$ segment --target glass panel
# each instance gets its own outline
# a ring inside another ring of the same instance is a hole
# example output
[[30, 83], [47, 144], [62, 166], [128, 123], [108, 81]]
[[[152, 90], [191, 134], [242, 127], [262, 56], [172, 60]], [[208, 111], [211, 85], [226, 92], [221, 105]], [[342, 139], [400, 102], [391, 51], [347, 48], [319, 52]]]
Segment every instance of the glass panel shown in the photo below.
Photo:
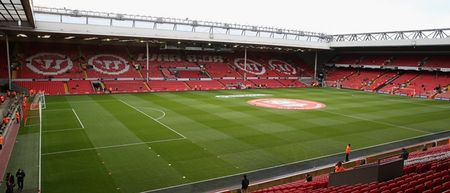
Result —
[[36, 13], [34, 14], [36, 21], [40, 21], [55, 22], [60, 22], [60, 17], [56, 15], [46, 14], [38, 13]]
[[271, 33], [267, 32], [260, 32], [260, 37], [269, 38]]
[[196, 32], [202, 32], [209, 33], [210, 29], [210, 27], [197, 26], [195, 29]]
[[279, 39], [283, 39], [284, 34], [275, 33], [274, 36], [274, 38]]
[[254, 36], [252, 37], [256, 36], [257, 32], [255, 31], [246, 31], [245, 34], [247, 36]]
[[95, 25], [102, 25], [109, 26], [110, 24], [110, 19], [98, 18], [88, 18], [88, 24]]
[[234, 29], [230, 29], [230, 35], [241, 35], [242, 34], [242, 30]]
[[214, 29], [213, 27], [213, 32], [217, 34], [226, 34], [226, 29], [222, 28], [219, 28], [215, 27]]
[[86, 24], [86, 17], [78, 17], [66, 16], [62, 16], [62, 22], [65, 23], [83, 24]]
[[112, 26], [125, 27], [132, 27], [133, 23], [131, 20], [118, 20], [114, 19], [112, 23], [114, 25]]
[[176, 31], [185, 31], [189, 32], [193, 30], [192, 29], [193, 27], [189, 25], [182, 25], [178, 24], [176, 29], [178, 30]]
[[161, 23], [163, 24], [159, 23], [157, 25], [157, 29], [173, 30], [174, 24], [167, 24]]
[[153, 28], [154, 24], [154, 22], [148, 22], [140, 21], [136, 21], [135, 23], [135, 27], [138, 28]]

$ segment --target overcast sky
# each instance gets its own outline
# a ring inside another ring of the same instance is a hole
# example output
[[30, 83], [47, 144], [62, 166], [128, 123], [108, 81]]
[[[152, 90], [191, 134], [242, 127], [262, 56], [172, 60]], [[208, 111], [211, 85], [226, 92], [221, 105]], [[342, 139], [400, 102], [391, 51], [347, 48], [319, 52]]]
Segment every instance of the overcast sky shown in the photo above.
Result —
[[285, 28], [333, 34], [404, 30], [442, 28], [450, 28], [450, 0], [270, 0], [154, 0], [33, 0], [34, 6], [42, 6], [63, 8], [85, 10], [166, 17], [212, 21]]

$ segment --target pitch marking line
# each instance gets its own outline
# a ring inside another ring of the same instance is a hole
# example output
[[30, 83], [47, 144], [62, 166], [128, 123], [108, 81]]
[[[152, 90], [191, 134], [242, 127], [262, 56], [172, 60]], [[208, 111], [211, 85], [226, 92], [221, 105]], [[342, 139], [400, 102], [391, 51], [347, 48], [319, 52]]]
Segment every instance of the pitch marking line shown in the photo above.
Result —
[[165, 124], [154, 118], [150, 116], [144, 112], [129, 104], [121, 100], [118, 101], [120, 101], [126, 105], [141, 113], [146, 116], [150, 118], [156, 122], [160, 124], [170, 130], [174, 132], [183, 138], [187, 138], [185, 136], [173, 129]]
[[69, 129], [65, 129], [51, 130], [41, 131], [44, 133], [50, 133], [59, 132], [70, 131], [79, 130], [83, 130], [83, 128], [71, 128]]
[[141, 107], [145, 109], [150, 109], [154, 111], [160, 112], [163, 114], [159, 117], [154, 119], [159, 120], [165, 117], [166, 115], [166, 114], [163, 110], [155, 108], [149, 107]]
[[83, 129], [85, 128], [79, 117], [73, 108], [72, 107], [72, 111], [75, 115], [80, 124]]
[[404, 129], [419, 132], [424, 133], [431, 134], [432, 132], [425, 131], [416, 129], [409, 127], [397, 125], [380, 121], [372, 120], [364, 118], [348, 115], [340, 113], [333, 112], [329, 111], [321, 110], [320, 111], [332, 114], [343, 116], [351, 118], [360, 120], [367, 121], [371, 122], [385, 125], [395, 127]]
[[87, 151], [103, 149], [108, 149], [115, 148], [132, 146], [148, 144], [164, 142], [168, 142], [172, 141], [183, 140], [187, 138], [175, 138], [173, 139], [156, 140], [154, 141], [142, 142], [123, 144], [117, 145], [105, 146], [89, 148], [78, 149], [62, 151], [53, 152], [47, 153], [43, 153], [42, 156], [54, 155], [59, 154], [71, 153], [76, 152]]

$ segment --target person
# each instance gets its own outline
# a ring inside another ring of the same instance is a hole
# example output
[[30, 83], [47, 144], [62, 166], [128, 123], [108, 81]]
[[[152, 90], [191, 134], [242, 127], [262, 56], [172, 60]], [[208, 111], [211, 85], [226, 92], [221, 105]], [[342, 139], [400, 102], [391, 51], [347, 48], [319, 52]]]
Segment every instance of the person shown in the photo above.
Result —
[[23, 184], [25, 176], [25, 172], [21, 169], [19, 168], [17, 172], [16, 171], [16, 175], [18, 186], [18, 188], [21, 192], [23, 189]]
[[241, 183], [242, 187], [241, 188], [241, 192], [243, 193], [247, 193], [247, 191], [249, 184], [249, 180], [248, 180], [246, 175], [242, 176], [244, 177]]
[[2, 146], [3, 146], [4, 139], [2, 134], [0, 134], [0, 150], [2, 150]]
[[341, 172], [345, 171], [345, 167], [344, 169], [342, 162], [340, 160], [335, 166], [335, 172]]
[[408, 159], [409, 155], [409, 152], [404, 148], [402, 148], [402, 152], [399, 158], [402, 158], [404, 160]]
[[15, 185], [14, 180], [14, 176], [10, 173], [8, 172], [6, 176], [7, 176], [6, 179], [6, 184], [7, 188], [6, 189], [6, 193], [13, 193], [14, 191], [13, 189]]
[[19, 123], [20, 119], [20, 115], [18, 111], [16, 111], [15, 116], [16, 123]]
[[345, 162], [348, 162], [349, 161], [349, 157], [351, 150], [351, 144], [349, 144], [346, 146], [345, 153]]
[[311, 174], [307, 173], [306, 176], [306, 182], [312, 182], [313, 178]]

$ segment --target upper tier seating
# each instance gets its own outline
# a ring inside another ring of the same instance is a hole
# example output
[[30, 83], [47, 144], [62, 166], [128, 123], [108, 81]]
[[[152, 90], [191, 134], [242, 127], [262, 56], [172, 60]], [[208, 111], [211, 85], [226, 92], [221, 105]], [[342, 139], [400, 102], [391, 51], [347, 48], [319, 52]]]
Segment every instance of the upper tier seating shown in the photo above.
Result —
[[450, 56], [448, 55], [444, 55], [442, 56], [430, 56], [426, 63], [425, 63], [424, 67], [437, 67], [450, 68]]
[[206, 70], [212, 78], [235, 77], [241, 77], [241, 75], [227, 64], [225, 63], [208, 63], [204, 65], [204, 66]]

